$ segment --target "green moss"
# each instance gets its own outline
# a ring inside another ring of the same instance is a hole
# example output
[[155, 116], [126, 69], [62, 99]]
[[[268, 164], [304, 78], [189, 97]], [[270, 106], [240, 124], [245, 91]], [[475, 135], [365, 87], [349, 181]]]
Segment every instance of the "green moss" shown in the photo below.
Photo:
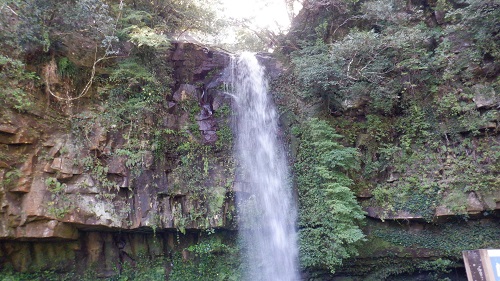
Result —
[[423, 275], [425, 280], [434, 281], [444, 281], [451, 280], [446, 276], [452, 269], [461, 266], [453, 261], [447, 259], [417, 260], [411, 258], [403, 259], [398, 259], [390, 258], [388, 259], [383, 259], [379, 260], [376, 266], [372, 267], [372, 271], [361, 279], [367, 281], [392, 280], [411, 280], [408, 275], [419, 273], [421, 279]]
[[360, 248], [359, 258], [347, 260], [339, 271], [345, 274], [364, 276], [359, 280], [408, 280], [403, 277], [397, 279], [397, 275], [414, 274], [427, 275], [426, 280], [446, 280], [447, 274], [452, 270], [463, 267], [462, 256], [462, 250], [486, 248], [496, 248], [500, 246], [497, 238], [500, 234], [500, 224], [494, 220], [470, 221], [457, 221], [436, 225], [420, 223], [401, 224], [396, 222], [382, 222], [368, 221], [366, 228], [367, 240]]
[[0, 281], [23, 281], [27, 280], [40, 281], [71, 281], [75, 280], [88, 281], [100, 280], [111, 281], [123, 281], [127, 280], [146, 281], [161, 281], [165, 280], [166, 273], [165, 266], [165, 259], [162, 257], [152, 257], [141, 255], [136, 259], [136, 261], [133, 266], [129, 263], [122, 264], [120, 269], [115, 268], [115, 273], [113, 277], [104, 278], [97, 273], [93, 267], [88, 268], [82, 273], [75, 270], [70, 270], [69, 272], [63, 273], [58, 270], [49, 269], [26, 273], [14, 271], [13, 269], [8, 267], [0, 270]]
[[447, 223], [440, 225], [426, 225], [421, 231], [410, 231], [394, 224], [388, 227], [380, 228], [375, 227], [371, 232], [373, 236], [384, 240], [393, 244], [402, 246], [408, 248], [416, 249], [421, 248], [431, 250], [446, 256], [453, 258], [460, 259], [462, 250], [489, 248], [496, 248], [500, 247], [500, 243], [496, 237], [500, 237], [500, 223], [492, 220], [493, 221], [460, 221]]
[[172, 179], [173, 193], [187, 194], [189, 199], [193, 205], [188, 214], [180, 214], [179, 220], [184, 225], [191, 223], [196, 223], [199, 228], [208, 228], [215, 222], [221, 225], [224, 208], [223, 206], [227, 199], [226, 196], [230, 190], [234, 176], [234, 163], [231, 156], [231, 143], [224, 144], [224, 150], [220, 151], [217, 146], [203, 145], [194, 140], [190, 141], [188, 136], [178, 145], [177, 152], [179, 153], [180, 163], [176, 168], [174, 168], [171, 175]]
[[392, 255], [398, 253], [402, 253], [404, 249], [404, 246], [394, 244], [383, 239], [375, 236], [368, 235], [367, 240], [362, 242], [359, 247], [359, 258], [369, 258], [386, 255], [388, 252]]
[[[398, 174], [398, 179], [391, 183], [381, 182], [373, 189], [374, 203], [389, 210], [396, 211], [402, 210], [421, 215], [428, 221], [433, 220], [436, 206], [444, 206], [458, 214], [464, 213], [467, 205], [465, 198], [468, 192], [473, 191], [483, 193], [491, 192], [499, 186], [497, 169], [500, 159], [497, 154], [490, 149], [497, 146], [498, 139], [489, 136], [464, 138], [459, 136], [455, 136], [439, 142], [432, 147], [427, 144], [413, 145], [411, 154], [394, 151], [388, 156], [390, 160], [392, 173]], [[384, 155], [380, 153], [379, 160]]]

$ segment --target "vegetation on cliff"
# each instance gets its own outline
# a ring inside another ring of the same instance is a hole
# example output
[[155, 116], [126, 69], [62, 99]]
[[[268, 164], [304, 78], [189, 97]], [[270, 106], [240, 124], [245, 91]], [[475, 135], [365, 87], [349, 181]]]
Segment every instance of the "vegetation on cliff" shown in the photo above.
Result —
[[[304, 8], [296, 19], [282, 50], [291, 60], [294, 76], [277, 83], [278, 100], [292, 117], [287, 118], [300, 124], [313, 115], [327, 121], [329, 127], [343, 137], [338, 139], [339, 144], [357, 149], [356, 160], [360, 164], [356, 173], [340, 170], [355, 182], [351, 186], [368, 217], [383, 220], [405, 220], [418, 225], [420, 221], [438, 223], [454, 216], [459, 216], [466, 221], [457, 222], [457, 231], [471, 219], [497, 219], [500, 159], [498, 134], [500, 95], [500, 69], [499, 42], [500, 3], [496, 1], [305, 1]], [[361, 249], [362, 258], [380, 254], [383, 250], [374, 244], [389, 245], [385, 249], [396, 253], [402, 258], [421, 247], [453, 262], [445, 262], [449, 268], [455, 267], [460, 255], [456, 247], [452, 254], [437, 238], [435, 244], [417, 245], [416, 240], [409, 239], [402, 249], [398, 248], [401, 242], [393, 240], [394, 236], [377, 235], [386, 231], [370, 224], [362, 228], [367, 235], [368, 243], [347, 244], [354, 250], [344, 258], [355, 255], [357, 249]], [[304, 139], [299, 137], [295, 162], [297, 185], [301, 210], [308, 217], [307, 204], [301, 200], [301, 188], [312, 189], [308, 181], [301, 181], [303, 165], [309, 163], [303, 157]], [[393, 269], [376, 275], [371, 267], [373, 280], [378, 280], [406, 272], [426, 271], [421, 260], [411, 265], [397, 263], [398, 258], [393, 258]], [[485, 239], [462, 232], [466, 238], [462, 247], [499, 247], [494, 239]], [[323, 269], [353, 272], [369, 265], [359, 260], [360, 267], [355, 267], [356, 259], [343, 259], [348, 265], [339, 267], [341, 259], [331, 266], [323, 265]], [[301, 235], [302, 257], [311, 257], [308, 246], [318, 240], [311, 236]], [[351, 226], [356, 225], [359, 206], [350, 206]], [[327, 257], [318, 249], [313, 252], [323, 258]], [[330, 237], [328, 243], [334, 244], [340, 240]], [[327, 207], [330, 203], [326, 199], [321, 206]], [[307, 263], [307, 267], [315, 268], [314, 263]], [[398, 235], [405, 236], [407, 232], [402, 230]]]
[[299, 199], [299, 220], [300, 258], [303, 268], [327, 268], [334, 272], [337, 267], [342, 264], [342, 260], [356, 255], [357, 251], [355, 246], [357, 242], [362, 241], [364, 236], [359, 226], [365, 215], [350, 188], [354, 182], [347, 176], [348, 172], [360, 169], [357, 161], [358, 151], [354, 148], [346, 148], [335, 141], [342, 137], [335, 133], [331, 127], [324, 121], [315, 118], [303, 123], [299, 134], [300, 142], [295, 168]]
[[[2, 107], [0, 137], [0, 200], [6, 208], [2, 214], [1, 250], [2, 266], [10, 265], [17, 271], [47, 271], [35, 274], [5, 274], [14, 278], [66, 278], [53, 272], [82, 271], [75, 263], [77, 248], [93, 241], [83, 239], [82, 225], [89, 232], [141, 229], [156, 236], [158, 232], [176, 234], [177, 240], [158, 235], [160, 243], [146, 249], [144, 241], [138, 247], [129, 246], [135, 242], [109, 239], [107, 247], [97, 247], [97, 252], [84, 254], [86, 259], [79, 265], [89, 267], [89, 280], [116, 275], [116, 281], [131, 278], [138, 280], [164, 279], [174, 259], [180, 273], [185, 260], [176, 254], [191, 245], [182, 244], [193, 231], [218, 235], [219, 228], [232, 229], [234, 210], [231, 186], [234, 178], [232, 157], [232, 134], [229, 128], [228, 100], [218, 94], [217, 86], [205, 85], [216, 80], [228, 60], [228, 55], [202, 46], [177, 42], [176, 38], [186, 32], [215, 33], [216, 17], [208, 2], [194, 1], [5, 1], [0, 4], [2, 41], [0, 45], [0, 103]], [[31, 259], [39, 249], [24, 248], [28, 243], [17, 244], [19, 255], [12, 254], [11, 239], [28, 236], [32, 239], [51, 239], [47, 247], [65, 259]], [[149, 272], [142, 272], [140, 261], [155, 268]], [[201, 257], [210, 256], [212, 264], [215, 259], [210, 252], [198, 253]], [[183, 275], [176, 272], [172, 278], [182, 280]], [[33, 221], [41, 228], [32, 229]], [[202, 277], [211, 279], [213, 272]], [[72, 274], [67, 275], [68, 280], [76, 278]]]
[[[350, 136], [349, 143], [364, 150], [362, 162], [363, 172], [358, 182], [377, 180], [383, 174], [396, 176], [400, 179], [380, 182], [373, 192], [376, 201], [392, 211], [406, 210], [432, 220], [436, 206], [444, 205], [455, 212], [466, 207], [455, 200], [469, 192], [479, 191], [488, 193], [496, 190], [500, 184], [498, 178], [499, 155], [494, 152], [499, 144], [496, 136], [498, 117], [499, 66], [498, 23], [500, 16], [497, 3], [493, 1], [474, 1], [458, 4], [453, 2], [439, 1], [435, 4], [424, 2], [410, 6], [397, 2], [374, 2], [366, 1], [353, 6], [349, 13], [343, 15], [350, 29], [344, 30], [345, 35], [340, 38], [330, 26], [335, 24], [327, 17], [316, 29], [316, 40], [302, 41], [301, 49], [292, 55], [296, 75], [304, 90], [302, 94], [305, 98], [320, 97], [326, 102], [326, 109], [333, 115], [351, 115], [346, 118], [335, 118], [334, 122], [340, 133]], [[448, 194], [455, 199], [447, 201], [442, 194]], [[353, 123], [344, 123], [349, 118]]]
[[[445, 278], [450, 269], [461, 267], [460, 250], [477, 247], [498, 247], [498, 210], [500, 193], [500, 75], [500, 2], [496, 0], [321, 0], [309, 0], [295, 20], [290, 33], [281, 40], [279, 56], [289, 63], [291, 71], [274, 82], [275, 101], [283, 108], [282, 121], [292, 128], [290, 136], [299, 207], [300, 258], [304, 271], [320, 279], [325, 274], [363, 275], [359, 279], [380, 280], [401, 274], [434, 272], [428, 278]], [[65, 223], [70, 217], [80, 219], [76, 224], [92, 223], [98, 229], [144, 227], [153, 232], [167, 228], [174, 231], [165, 252], [138, 259], [136, 266], [110, 269], [107, 261], [87, 278], [92, 279], [105, 269], [117, 276], [112, 280], [165, 278], [169, 273], [172, 280], [239, 280], [239, 249], [233, 239], [220, 240], [219, 227], [232, 228], [234, 209], [231, 187], [234, 179], [229, 108], [222, 99], [215, 101], [201, 95], [213, 90], [206, 85], [222, 70], [220, 66], [206, 67], [191, 62], [215, 56], [209, 48], [186, 48], [187, 56], [174, 47], [189, 32], [215, 37], [225, 22], [219, 18], [210, 1], [52, 0], [7, 0], [0, 3], [0, 99], [2, 123], [0, 138], [0, 199], [4, 207], [2, 237], [8, 239], [26, 232], [26, 223]], [[44, 175], [36, 179], [47, 193], [39, 199], [42, 210], [24, 214], [23, 196], [28, 197], [35, 172], [30, 167]], [[56, 278], [54, 272], [20, 275], [7, 269], [6, 278]], [[20, 256], [2, 249], [0, 257], [9, 261]], [[75, 240], [71, 231], [65, 231], [59, 240]], [[217, 141], [204, 134], [202, 127], [217, 135]], [[25, 270], [37, 261], [31, 260], [15, 270]], [[218, 105], [212, 116], [205, 104]], [[196, 239], [189, 238], [189, 229], [197, 229]], [[77, 203], [92, 198], [86, 203], [89, 213]], [[253, 43], [256, 36], [241, 36]], [[217, 124], [205, 122], [208, 114]], [[30, 116], [17, 123], [16, 116]], [[160, 188], [168, 181], [169, 190]], [[151, 193], [156, 200], [144, 199]], [[22, 207], [12, 207], [23, 200]], [[84, 173], [88, 178], [77, 180]]]

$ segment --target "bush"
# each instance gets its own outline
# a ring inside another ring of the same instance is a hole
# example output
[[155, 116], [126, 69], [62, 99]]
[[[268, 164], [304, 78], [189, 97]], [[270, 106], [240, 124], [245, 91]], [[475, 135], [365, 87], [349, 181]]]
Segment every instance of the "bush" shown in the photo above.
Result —
[[25, 65], [20, 61], [0, 54], [0, 88], [0, 104], [4, 104], [20, 111], [27, 111], [33, 107], [33, 102], [32, 98], [23, 88], [23, 84], [33, 83], [38, 77], [34, 74], [25, 70]]
[[194, 258], [183, 262], [179, 252], [174, 258], [174, 266], [168, 280], [177, 281], [182, 281], [186, 280], [199, 281], [209, 280], [220, 281], [232, 281], [241, 280], [240, 263], [238, 252], [238, 248], [224, 243], [215, 237], [208, 237], [186, 249]]

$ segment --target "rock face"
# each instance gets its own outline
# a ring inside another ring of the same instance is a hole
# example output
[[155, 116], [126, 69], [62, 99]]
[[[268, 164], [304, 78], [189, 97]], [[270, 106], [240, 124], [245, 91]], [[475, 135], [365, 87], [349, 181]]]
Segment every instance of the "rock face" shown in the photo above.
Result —
[[[476, 30], [486, 32], [483, 23], [461, 32], [444, 32], [437, 35], [423, 32], [418, 40], [422, 53], [437, 60], [434, 50], [445, 50], [443, 56], [458, 58], [448, 62], [448, 67], [441, 68], [429, 65], [430, 72], [420, 71], [411, 72], [387, 70], [379, 71], [376, 78], [341, 77], [363, 72], [383, 56], [387, 45], [379, 48], [374, 46], [386, 40], [401, 42], [401, 37], [392, 37], [393, 31], [410, 37], [416, 26], [426, 26], [425, 31], [438, 27], [450, 30], [464, 22], [449, 22], [449, 16], [456, 12], [480, 13], [488, 4], [472, 5], [456, 2], [445, 8], [439, 7], [436, 1], [409, 1], [405, 2], [383, 1], [305, 1], [283, 43], [283, 52], [289, 53], [295, 68], [289, 77], [283, 77], [276, 87], [285, 98], [281, 100], [292, 120], [300, 125], [303, 119], [312, 116], [327, 120], [341, 137], [343, 147], [355, 147], [359, 152], [360, 169], [349, 173], [354, 182], [351, 187], [366, 214], [366, 225], [361, 227], [368, 241], [358, 247], [359, 255], [343, 262], [345, 266], [333, 276], [317, 267], [308, 268], [310, 280], [429, 280], [416, 276], [430, 271], [437, 276], [441, 273], [427, 267], [432, 263], [454, 270], [463, 266], [461, 250], [499, 247], [498, 236], [500, 185], [499, 178], [500, 156], [497, 152], [500, 141], [499, 124], [500, 103], [497, 79], [499, 74], [499, 56], [486, 56], [475, 61], [465, 55], [477, 51], [476, 45], [484, 39], [474, 39]], [[409, 53], [405, 53], [406, 47], [391, 49], [379, 63], [390, 62], [391, 67], [414, 57], [417, 49], [414, 44]], [[449, 75], [448, 69], [454, 69], [459, 61], [465, 62], [460, 70]], [[372, 48], [377, 50], [356, 67], [356, 63], [364, 60], [364, 53]], [[410, 63], [413, 67], [425, 64], [422, 56]], [[411, 95], [405, 86], [395, 87], [411, 80]], [[477, 17], [489, 23], [486, 12]], [[386, 99], [383, 105], [379, 103], [382, 96]], [[297, 156], [295, 162], [304, 165]], [[364, 40], [373, 35], [373, 40]]]
[[[179, 245], [176, 241], [176, 233], [136, 233], [114, 232], [84, 232], [80, 231], [74, 240], [45, 242], [41, 243], [36, 241], [4, 242], [0, 244], [0, 257], [4, 264], [12, 264], [17, 271], [28, 271], [34, 268], [64, 271], [76, 271], [84, 272], [88, 265], [92, 265], [96, 273], [96, 277], [102, 278], [114, 276], [124, 264], [134, 265], [138, 261], [136, 257], [154, 257], [165, 256], [177, 249], [193, 243], [198, 235], [190, 234], [183, 237], [183, 242]], [[171, 265], [166, 266], [167, 274]]]
[[[0, 120], [0, 266], [10, 264], [19, 270], [55, 267], [64, 269], [75, 265], [77, 260], [83, 259], [83, 265], [98, 264], [99, 275], [109, 276], [121, 260], [134, 256], [144, 246], [151, 255], [159, 255], [174, 247], [172, 233], [179, 231], [183, 233], [216, 228], [233, 229], [231, 217], [233, 211], [232, 182], [234, 178], [231, 157], [231, 137], [228, 112], [219, 113], [229, 107], [230, 100], [214, 88], [223, 83], [220, 74], [229, 62], [229, 54], [192, 44], [178, 43], [167, 55], [173, 68], [172, 92], [165, 92], [158, 115], [144, 114], [137, 126], [118, 126], [106, 119], [107, 109], [92, 101], [82, 101], [72, 112], [72, 117], [66, 118], [55, 111], [44, 116], [21, 113], [12, 109], [2, 108]], [[139, 230], [165, 232], [159, 235], [126, 233]], [[154, 240], [159, 241], [160, 247], [147, 247]], [[204, 179], [195, 178], [200, 170]], [[130, 132], [140, 127], [142, 132]], [[38, 241], [47, 241], [42, 246]]]

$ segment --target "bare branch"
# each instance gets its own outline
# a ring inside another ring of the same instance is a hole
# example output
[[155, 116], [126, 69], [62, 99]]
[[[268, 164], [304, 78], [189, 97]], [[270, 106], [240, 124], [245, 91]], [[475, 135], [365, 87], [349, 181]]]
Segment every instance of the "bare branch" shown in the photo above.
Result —
[[0, 11], [3, 10], [4, 7], [7, 7], [11, 12], [17, 16], [19, 16], [9, 5], [5, 4], [4, 3], [0, 9]]
[[[54, 97], [59, 100], [67, 101], [68, 102], [79, 99], [85, 96], [89, 91], [94, 81], [97, 66], [99, 62], [109, 59], [121, 57], [119, 56], [108, 56], [108, 52], [109, 52], [112, 46], [111, 40], [107, 45], [105, 50], [103, 56], [97, 59], [98, 48], [96, 44], [95, 51], [94, 62], [92, 67], [91, 74], [89, 80], [78, 96], [74, 97], [69, 97], [69, 90], [66, 94], [67, 98], [61, 97], [52, 92], [50, 86], [50, 82], [46, 74], [45, 80], [47, 92]], [[118, 25], [119, 20], [122, 15], [123, 4], [123, 0], [120, 0], [120, 9], [115, 23], [115, 27], [112, 32], [111, 36], [114, 36]]]
[[93, 83], [96, 71], [97, 64], [102, 61], [109, 59], [118, 58], [123, 56], [106, 56], [106, 54], [102, 57], [98, 59], [97, 58], [97, 48], [96, 46], [95, 60], [93, 64], [91, 72], [91, 76], [89, 80], [79, 95], [75, 97], [68, 97], [66, 98], [60, 97], [53, 93], [51, 89], [50, 88], [50, 83], [48, 80], [48, 75], [45, 79], [45, 81], [49, 94], [56, 98], [56, 99], [66, 101], [71, 101], [79, 99], [86, 95], [89, 91]]
[[335, 35], [335, 34], [338, 30], [341, 27], [348, 23], [349, 21], [361, 18], [360, 16], [353, 16], [348, 18], [343, 22], [343, 23], [338, 26], [337, 27], [331, 34], [331, 36]]

